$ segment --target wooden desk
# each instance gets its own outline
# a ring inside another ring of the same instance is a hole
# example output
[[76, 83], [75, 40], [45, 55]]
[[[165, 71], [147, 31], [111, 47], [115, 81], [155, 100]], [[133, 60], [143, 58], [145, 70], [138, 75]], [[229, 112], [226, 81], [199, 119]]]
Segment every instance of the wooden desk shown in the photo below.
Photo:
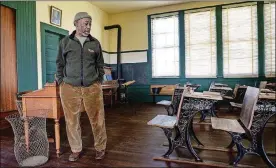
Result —
[[[176, 87], [176, 85], [150, 85], [150, 91], [149, 95], [153, 97], [153, 103], [156, 103], [156, 98], [154, 97], [159, 96], [172, 96]], [[159, 94], [155, 94], [152, 92], [152, 88], [159, 88], [157, 87], [162, 87], [162, 88]]]
[[260, 89], [261, 93], [276, 93], [276, 91], [275, 91], [268, 89]]
[[214, 86], [219, 87], [228, 87], [228, 85], [227, 84], [219, 83], [215, 83]]
[[276, 100], [276, 93], [260, 93], [259, 95], [259, 99], [265, 99]]
[[46, 83], [43, 89], [38, 90], [31, 92], [22, 95], [22, 106], [23, 116], [25, 119], [25, 137], [27, 148], [29, 147], [28, 122], [28, 117], [44, 117], [52, 119], [56, 120], [55, 121], [55, 135], [56, 151], [58, 158], [60, 154], [60, 130], [59, 119], [64, 116], [62, 105], [60, 99], [59, 92], [59, 88], [57, 84], [55, 83]]
[[127, 82], [122, 84], [122, 88], [120, 94], [121, 94], [120, 99], [121, 102], [123, 103], [127, 103], [128, 101], [128, 87], [136, 82], [135, 80], [131, 80], [133, 81], [129, 81]]
[[[115, 99], [117, 96], [117, 90], [119, 86], [118, 82], [116, 81], [118, 80], [113, 80], [111, 81], [105, 81], [103, 85], [102, 83], [103, 96], [105, 97], [106, 96], [110, 98], [110, 104], [112, 108], [113, 102], [113, 96], [115, 96]], [[107, 100], [103, 101], [106, 102], [107, 102]], [[115, 100], [116, 102], [116, 98]]]

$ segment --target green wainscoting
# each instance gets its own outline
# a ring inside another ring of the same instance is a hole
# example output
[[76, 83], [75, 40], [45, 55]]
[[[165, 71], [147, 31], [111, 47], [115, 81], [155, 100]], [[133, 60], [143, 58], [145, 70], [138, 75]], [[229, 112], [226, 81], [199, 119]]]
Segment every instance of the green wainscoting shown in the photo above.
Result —
[[14, 9], [16, 14], [16, 45], [17, 61], [18, 91], [33, 90], [38, 88], [37, 65], [37, 59], [36, 24], [36, 1], [1, 1], [0, 4], [10, 8]]

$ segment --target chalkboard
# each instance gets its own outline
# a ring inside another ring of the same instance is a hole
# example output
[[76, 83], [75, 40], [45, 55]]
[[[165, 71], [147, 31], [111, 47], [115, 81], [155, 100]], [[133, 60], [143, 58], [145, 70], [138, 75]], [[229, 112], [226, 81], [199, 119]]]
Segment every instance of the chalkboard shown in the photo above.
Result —
[[128, 64], [123, 64], [122, 67], [123, 78], [127, 81], [134, 80], [136, 81], [136, 84], [148, 84], [149, 80], [148, 79], [148, 64], [146, 63], [130, 63]]

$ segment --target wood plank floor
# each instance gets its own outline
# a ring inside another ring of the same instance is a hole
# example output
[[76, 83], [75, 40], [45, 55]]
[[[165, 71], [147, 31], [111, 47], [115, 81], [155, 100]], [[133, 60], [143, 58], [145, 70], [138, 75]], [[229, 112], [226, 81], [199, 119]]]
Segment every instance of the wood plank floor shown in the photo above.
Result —
[[[166, 114], [165, 108], [157, 105], [146, 103], [141, 104], [127, 105], [117, 105], [111, 108], [106, 108], [106, 124], [108, 140], [107, 147], [107, 154], [104, 160], [98, 161], [94, 160], [95, 152], [93, 145], [93, 136], [90, 124], [86, 114], [84, 112], [81, 117], [81, 123], [84, 154], [77, 162], [69, 162], [68, 158], [70, 151], [66, 135], [64, 118], [61, 121], [61, 144], [63, 153], [60, 158], [56, 158], [54, 143], [50, 143], [50, 154], [49, 161], [41, 167], [208, 167], [190, 164], [184, 164], [153, 160], [154, 157], [158, 157], [162, 155], [167, 151], [168, 147], [163, 145], [166, 140], [163, 131], [159, 128], [148, 126], [146, 123], [158, 114]], [[205, 146], [226, 147], [230, 142], [230, 137], [226, 132], [212, 130], [210, 125], [194, 125], [195, 133]], [[14, 155], [13, 146], [13, 133], [11, 128], [1, 130], [1, 167], [14, 167], [18, 166]], [[227, 163], [234, 157], [236, 153], [223, 152], [206, 150], [196, 150], [200, 157], [204, 160]], [[273, 126], [265, 129], [264, 138], [265, 149], [275, 153], [275, 131], [276, 133], [275, 124]], [[267, 167], [259, 156], [251, 155], [246, 155], [240, 163], [245, 165], [249, 165], [259, 167]], [[192, 158], [188, 151], [184, 148], [180, 148], [171, 154], [172, 157]], [[47, 120], [48, 124], [47, 132], [52, 136], [54, 130], [53, 121]], [[235, 117], [234, 115], [224, 112], [217, 113], [222, 116], [228, 116]], [[275, 163], [276, 161], [276, 156], [269, 156]]]

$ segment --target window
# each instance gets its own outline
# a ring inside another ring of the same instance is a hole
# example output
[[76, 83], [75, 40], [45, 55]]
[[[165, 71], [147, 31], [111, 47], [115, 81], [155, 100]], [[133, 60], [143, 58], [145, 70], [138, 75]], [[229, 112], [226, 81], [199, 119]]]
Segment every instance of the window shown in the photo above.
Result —
[[175, 77], [179, 76], [179, 37], [178, 39], [179, 33], [178, 13], [170, 13], [172, 14], [155, 15], [151, 17], [151, 32], [152, 64], [152, 77]]
[[196, 77], [194, 78], [212, 77], [216, 77], [217, 68], [216, 61], [216, 23], [215, 8], [210, 9], [204, 9], [204, 11], [199, 11], [193, 10], [189, 11], [185, 11], [185, 73], [187, 78]]
[[223, 31], [223, 71], [224, 77], [258, 77], [258, 49], [257, 26], [257, 5], [250, 3], [237, 6], [237, 4], [232, 6], [224, 6], [222, 11]]
[[264, 21], [265, 39], [265, 73], [266, 77], [275, 77], [275, 54], [275, 31], [276, 31], [275, 28], [275, 2], [269, 2], [271, 3], [264, 4]]

